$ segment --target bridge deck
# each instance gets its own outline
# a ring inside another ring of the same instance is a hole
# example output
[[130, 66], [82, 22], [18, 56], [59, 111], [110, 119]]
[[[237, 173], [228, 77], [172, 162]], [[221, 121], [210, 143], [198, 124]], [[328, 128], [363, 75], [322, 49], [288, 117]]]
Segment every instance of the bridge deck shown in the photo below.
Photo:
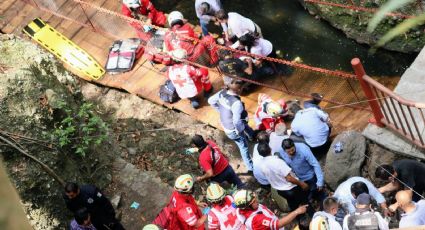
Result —
[[[69, 38], [94, 57], [102, 66], [106, 61], [108, 50], [114, 39], [114, 38], [94, 32], [90, 29], [79, 25], [42, 11], [22, 1], [10, 0], [3, 0], [0, 4], [0, 30], [4, 33], [11, 33], [19, 36], [23, 36], [21, 31], [23, 27], [36, 17], [40, 17], [52, 26]], [[204, 100], [203, 107], [197, 110], [193, 109], [188, 101], [184, 100], [172, 105], [163, 103], [158, 96], [158, 91], [160, 84], [164, 82], [165, 78], [159, 70], [163, 67], [159, 65], [153, 66], [143, 58], [137, 61], [133, 71], [119, 75], [107, 75], [95, 82], [108, 87], [122, 89], [159, 104], [164, 104], [165, 106], [179, 110], [203, 122], [211, 125], [220, 128], [218, 115], [211, 107], [207, 106]], [[349, 107], [329, 108], [336, 105], [329, 103], [323, 102], [322, 106], [326, 107], [334, 125], [334, 135], [344, 130], [351, 129], [361, 130], [366, 126], [370, 113], [367, 111], [354, 109]], [[322, 93], [327, 97], [346, 89], [341, 80], [330, 77], [328, 79], [312, 81], [300, 80], [299, 75], [303, 71], [297, 70], [290, 76], [284, 76], [287, 83], [293, 88], [303, 89], [308, 92], [318, 92]], [[275, 99], [282, 98], [289, 100], [298, 99], [302, 101], [303, 98], [295, 97], [273, 89], [262, 87], [257, 87], [254, 91], [248, 95], [243, 97], [247, 109], [252, 115], [257, 107], [257, 99], [258, 93], [266, 93], [270, 95]], [[73, 1], [59, 0], [55, 3], [61, 13], [67, 12], [70, 15], [74, 14], [75, 8], [71, 3]], [[119, 11], [119, 1], [113, 0], [96, 0], [97, 5], [101, 5], [109, 10]], [[217, 73], [213, 73], [210, 77], [215, 89], [219, 89], [223, 86], [221, 78]], [[274, 85], [282, 85], [282, 79], [275, 77], [276, 78], [266, 80], [267, 83]], [[134, 31], [124, 31], [126, 37], [135, 37]], [[348, 93], [341, 98], [342, 101], [350, 101], [351, 94]], [[388, 80], [387, 85], [392, 86], [397, 80]], [[73, 18], [79, 17], [74, 15]], [[120, 34], [124, 33], [120, 30]]]

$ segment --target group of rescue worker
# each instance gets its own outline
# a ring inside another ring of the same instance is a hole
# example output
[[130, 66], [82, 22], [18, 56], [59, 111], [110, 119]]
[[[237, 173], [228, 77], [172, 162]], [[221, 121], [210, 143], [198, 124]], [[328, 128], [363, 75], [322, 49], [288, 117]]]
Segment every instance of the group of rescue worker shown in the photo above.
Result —
[[[179, 98], [189, 100], [193, 108], [200, 108], [199, 94], [203, 92], [210, 106], [217, 110], [224, 133], [237, 145], [248, 174], [253, 176], [267, 194], [274, 190], [288, 201], [289, 213], [281, 218], [260, 202], [260, 197], [242, 181], [231, 166], [226, 156], [213, 140], [207, 140], [196, 134], [192, 139], [192, 145], [198, 149], [200, 166], [205, 173], [199, 177], [184, 173], [176, 179], [169, 203], [152, 223], [142, 228], [146, 230], [166, 229], [179, 230], [204, 229], [206, 221], [209, 229], [281, 229], [291, 223], [298, 223], [298, 229], [388, 229], [388, 222], [386, 218], [398, 211], [401, 215], [400, 227], [415, 226], [425, 224], [425, 202], [422, 196], [425, 190], [425, 164], [412, 160], [395, 161], [392, 165], [379, 166], [375, 175], [389, 183], [378, 189], [368, 180], [362, 177], [353, 177], [340, 184], [333, 194], [327, 191], [320, 164], [316, 158], [325, 155], [330, 147], [331, 122], [328, 115], [320, 106], [323, 96], [315, 92], [302, 106], [296, 102], [290, 104], [283, 99], [275, 99], [265, 94], [259, 94], [257, 110], [254, 115], [255, 130], [248, 125], [248, 115], [240, 94], [249, 87], [249, 82], [239, 80], [235, 76], [255, 81], [278, 72], [280, 67], [260, 57], [277, 57], [271, 42], [263, 38], [262, 30], [255, 22], [235, 12], [225, 12], [219, 0], [195, 0], [195, 10], [200, 22], [202, 33], [199, 37], [180, 11], [173, 11], [167, 15], [160, 11], [148, 0], [123, 0], [122, 13], [127, 16], [139, 20], [147, 17], [145, 24], [169, 28], [164, 36], [163, 52], [170, 58], [161, 58], [168, 66], [167, 77], [172, 83]], [[69, 209], [74, 212], [75, 218], [71, 223], [71, 230], [124, 229], [116, 217], [112, 205], [96, 187], [88, 185], [79, 187], [76, 183], [67, 183], [64, 198]], [[246, 51], [253, 56], [237, 56], [226, 50], [217, 51], [215, 40], [208, 32], [208, 26], [211, 21], [223, 29], [223, 44], [231, 48]], [[214, 93], [207, 68], [198, 68], [194, 62], [209, 66], [217, 66], [222, 71], [225, 88]], [[195, 201], [194, 190], [203, 180], [209, 183], [205, 195], [207, 203]], [[389, 207], [382, 193], [397, 191], [396, 202]], [[140, 38], [145, 37], [148, 29], [136, 22], [131, 22]], [[236, 185], [237, 190], [229, 194], [224, 183]], [[249, 142], [257, 141], [251, 152]], [[292, 120], [291, 129], [286, 129], [286, 123]], [[374, 209], [374, 203], [379, 203], [379, 212]], [[314, 202], [320, 204], [313, 207]]]

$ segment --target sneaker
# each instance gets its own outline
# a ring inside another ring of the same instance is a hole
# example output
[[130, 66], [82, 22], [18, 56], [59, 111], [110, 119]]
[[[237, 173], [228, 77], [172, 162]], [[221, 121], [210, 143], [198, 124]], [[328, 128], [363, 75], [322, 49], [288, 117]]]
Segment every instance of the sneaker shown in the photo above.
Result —
[[199, 102], [197, 101], [191, 101], [191, 104], [194, 109], [198, 109], [200, 106]]

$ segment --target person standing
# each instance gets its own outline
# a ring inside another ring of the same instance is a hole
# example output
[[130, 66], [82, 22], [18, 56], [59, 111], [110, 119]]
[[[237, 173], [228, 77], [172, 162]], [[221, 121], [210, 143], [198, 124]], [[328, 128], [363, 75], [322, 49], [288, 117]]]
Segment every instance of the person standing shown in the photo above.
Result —
[[307, 205], [303, 205], [297, 208], [293, 211], [283, 217], [279, 219], [274, 213], [265, 206], [259, 203], [257, 198], [254, 192], [249, 190], [238, 190], [233, 194], [234, 203], [237, 207], [237, 215], [239, 220], [243, 223], [245, 223], [247, 229], [250, 230], [275, 230], [279, 229], [284, 230], [283, 227], [291, 222], [299, 215], [305, 213], [307, 209]]
[[266, 177], [272, 188], [276, 189], [279, 195], [285, 198], [291, 211], [296, 210], [298, 206], [303, 205], [308, 203], [308, 184], [299, 180], [293, 172], [291, 168], [281, 159], [277, 156], [271, 155], [271, 149], [267, 143], [260, 143], [258, 146], [258, 151], [261, 156], [264, 157], [263, 163], [261, 166], [261, 171], [265, 177]]
[[365, 193], [361, 193], [356, 199], [356, 205], [355, 212], [346, 216], [345, 217], [343, 223], [343, 230], [356, 229], [368, 229], [385, 230], [389, 230], [388, 224], [384, 218], [377, 212], [374, 212], [371, 208], [371, 196]]
[[63, 195], [63, 198], [65, 202], [68, 209], [74, 213], [83, 208], [86, 208], [90, 214], [91, 220], [94, 226], [98, 230], [121, 230], [125, 228], [120, 223], [115, 217], [115, 211], [110, 201], [101, 192], [98, 188], [92, 185], [88, 185], [78, 186], [78, 184], [71, 182], [67, 182], [64, 188], [65, 192]]
[[[193, 108], [196, 109], [200, 108], [199, 95], [203, 90], [205, 98], [209, 96], [213, 89], [210, 81], [208, 75], [208, 70], [205, 68], [201, 68], [195, 67], [191, 65], [183, 63], [177, 63], [167, 69], [167, 77], [172, 83], [176, 90], [178, 96], [182, 99], [189, 99]], [[175, 50], [172, 52], [173, 58], [177, 58], [179, 60], [185, 59], [187, 55], [185, 50], [181, 49], [179, 50]]]
[[238, 80], [233, 79], [226, 89], [220, 91], [208, 99], [208, 103], [220, 113], [220, 118], [221, 124], [227, 137], [234, 141], [238, 147], [244, 163], [248, 170], [248, 173], [252, 173], [253, 169], [253, 165], [252, 160], [249, 154], [248, 139], [253, 139], [254, 133], [247, 123], [248, 115], [243, 102], [239, 96], [241, 91], [243, 82]]
[[408, 191], [403, 190], [396, 193], [396, 204], [390, 205], [389, 209], [394, 213], [398, 208], [405, 212], [401, 214], [401, 218], [399, 224], [399, 228], [404, 228], [425, 225], [425, 200], [421, 200], [417, 202], [412, 202], [412, 194]]
[[219, 183], [226, 181], [230, 184], [236, 185], [238, 189], [244, 186], [244, 185], [240, 179], [236, 174], [226, 158], [217, 145], [214, 141], [210, 140], [205, 141], [201, 135], [194, 135], [192, 138], [192, 143], [198, 148], [200, 153], [199, 158], [199, 164], [202, 168], [205, 174], [196, 178], [196, 181], [199, 182], [206, 180], [210, 180]]
[[375, 172], [376, 177], [389, 182], [389, 183], [378, 189], [382, 193], [389, 192], [403, 189], [408, 190], [412, 192], [413, 201], [417, 201], [421, 199], [421, 197], [425, 191], [425, 164], [414, 160], [406, 159], [401, 159], [403, 160], [394, 161], [392, 165], [383, 165], [377, 168]]
[[204, 203], [201, 203], [199, 208], [193, 196], [195, 179], [189, 174], [185, 174], [178, 177], [175, 182], [174, 189], [167, 207], [170, 207], [171, 209], [170, 219], [165, 229], [172, 230], [204, 230], [204, 223], [207, 219], [207, 215], [205, 215], [201, 212], [200, 208], [201, 207], [204, 208], [208, 206]]
[[218, 11], [222, 9], [222, 6], [220, 0], [196, 0], [195, 3], [195, 8], [196, 14], [199, 20], [200, 20], [200, 24], [202, 31], [203, 36], [205, 36], [209, 35], [208, 30], [208, 24], [212, 21], [217, 21], [215, 17], [215, 15]]
[[330, 128], [330, 122], [329, 115], [323, 111], [316, 108], [311, 107], [311, 108], [301, 110], [295, 113], [295, 117], [291, 125], [292, 132], [298, 136], [302, 136], [311, 149], [311, 150], [315, 156], [320, 156], [326, 154], [329, 148], [331, 143], [329, 139], [331, 129]]
[[267, 179], [263, 174], [261, 170], [261, 165], [263, 165], [263, 163], [264, 157], [263, 157], [259, 154], [258, 149], [259, 144], [264, 143], [268, 144], [270, 140], [268, 134], [264, 131], [257, 133], [257, 137], [258, 143], [254, 144], [253, 155], [253, 159], [252, 157], [253, 163], [253, 174], [255, 178], [260, 185], [260, 187], [266, 190], [266, 191], [270, 191], [271, 189], [270, 183], [269, 183]]
[[247, 18], [237, 13], [233, 12], [228, 13], [222, 9], [217, 12], [215, 16], [216, 18], [221, 24], [225, 37], [226, 41], [236, 42], [239, 38], [248, 33], [252, 33], [259, 37], [262, 37], [262, 35], [260, 27], [250, 19]]
[[244, 224], [237, 218], [236, 211], [236, 207], [233, 206], [234, 200], [232, 196], [227, 195], [224, 189], [219, 185], [215, 183], [211, 183], [207, 188], [206, 197], [207, 201], [211, 204], [211, 208], [208, 213], [208, 230], [244, 230], [245, 228]]
[[304, 182], [308, 184], [309, 188], [309, 193], [308, 198], [310, 202], [313, 199], [318, 200], [321, 204], [326, 197], [326, 195], [323, 190], [324, 188], [324, 179], [322, 170], [319, 163], [312, 153], [309, 147], [302, 143], [296, 143], [291, 139], [284, 139], [282, 142], [282, 149], [284, 150], [283, 154], [279, 154], [283, 159], [293, 170], [299, 179]]

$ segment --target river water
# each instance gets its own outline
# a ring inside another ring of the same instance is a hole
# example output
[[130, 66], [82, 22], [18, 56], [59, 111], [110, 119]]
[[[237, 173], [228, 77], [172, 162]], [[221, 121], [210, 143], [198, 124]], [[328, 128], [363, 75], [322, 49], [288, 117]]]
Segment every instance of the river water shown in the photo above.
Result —
[[[299, 56], [305, 64], [335, 70], [340, 70], [352, 72], [350, 61], [353, 57], [359, 57], [362, 61], [367, 73], [374, 76], [400, 76], [413, 61], [417, 54], [405, 54], [383, 50], [379, 50], [372, 54], [369, 50], [370, 47], [358, 43], [353, 40], [348, 38], [340, 31], [332, 27], [325, 21], [316, 19], [305, 10], [297, 0], [222, 0], [225, 10], [232, 12], [237, 12], [253, 20], [261, 27], [264, 37], [272, 42], [276, 50], [281, 50], [286, 59], [292, 59]], [[197, 24], [197, 20], [194, 10], [194, 0], [163, 0], [156, 3], [158, 8], [166, 12], [174, 10], [180, 10], [192, 23]], [[213, 32], [220, 32], [219, 27], [211, 26]]]

